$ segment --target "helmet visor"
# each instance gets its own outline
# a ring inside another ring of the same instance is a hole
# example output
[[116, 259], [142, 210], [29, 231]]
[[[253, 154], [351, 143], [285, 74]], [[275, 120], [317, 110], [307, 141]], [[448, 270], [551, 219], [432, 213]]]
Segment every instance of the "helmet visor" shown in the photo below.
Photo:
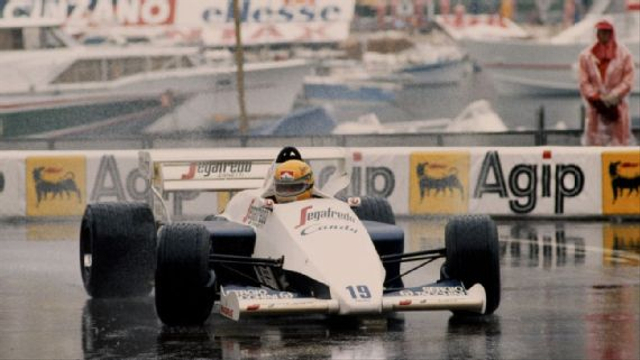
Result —
[[312, 185], [308, 183], [303, 181], [288, 182], [284, 182], [276, 181], [275, 184], [275, 191], [277, 195], [285, 197], [298, 195], [308, 190]]

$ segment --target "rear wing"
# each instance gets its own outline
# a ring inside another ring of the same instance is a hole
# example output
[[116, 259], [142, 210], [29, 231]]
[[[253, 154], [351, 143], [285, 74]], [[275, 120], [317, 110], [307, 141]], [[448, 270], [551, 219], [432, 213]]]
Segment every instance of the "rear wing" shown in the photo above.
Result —
[[[170, 217], [164, 200], [167, 193], [181, 191], [234, 191], [263, 188], [268, 189], [270, 185], [270, 172], [275, 159], [279, 152], [280, 148], [231, 148], [227, 149], [192, 149], [146, 150], [139, 152], [139, 169], [141, 173], [148, 181], [150, 188], [154, 195], [150, 200], [152, 208], [157, 219], [163, 218], [170, 222]], [[332, 195], [348, 185], [349, 181], [346, 170], [347, 150], [343, 148], [315, 148], [299, 148], [304, 160], [310, 162], [312, 166], [315, 161], [330, 161], [335, 162], [336, 170], [331, 179], [323, 189], [324, 192]]]

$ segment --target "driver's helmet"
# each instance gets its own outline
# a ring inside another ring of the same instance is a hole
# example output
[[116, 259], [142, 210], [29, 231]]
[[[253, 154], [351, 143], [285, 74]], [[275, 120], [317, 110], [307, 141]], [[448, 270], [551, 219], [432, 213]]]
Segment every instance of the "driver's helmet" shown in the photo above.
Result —
[[300, 160], [292, 159], [276, 165], [274, 177], [275, 195], [277, 203], [284, 203], [311, 198], [314, 181], [312, 169], [306, 162]]

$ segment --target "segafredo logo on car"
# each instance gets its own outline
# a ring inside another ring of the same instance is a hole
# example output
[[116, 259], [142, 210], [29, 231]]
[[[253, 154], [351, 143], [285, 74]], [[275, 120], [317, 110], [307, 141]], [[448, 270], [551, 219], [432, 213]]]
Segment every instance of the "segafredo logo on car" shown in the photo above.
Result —
[[421, 287], [405, 289], [395, 293], [389, 294], [389, 296], [462, 296], [467, 295], [466, 290], [461, 286], [450, 287], [448, 286], [427, 286], [419, 288]]
[[181, 180], [217, 178], [242, 178], [251, 173], [252, 167], [252, 163], [249, 161], [210, 161], [206, 162], [199, 162], [190, 164], [190, 165], [187, 173], [181, 175]]
[[290, 292], [259, 288], [240, 288], [235, 287], [231, 288], [225, 288], [223, 295], [227, 295], [233, 293], [237, 295], [241, 299], [249, 299], [253, 300], [264, 299], [289, 299], [299, 297], [298, 295]]
[[304, 236], [323, 231], [344, 231], [354, 233], [358, 232], [357, 228], [347, 223], [356, 223], [357, 221], [356, 217], [351, 213], [335, 210], [330, 207], [323, 209], [313, 210], [314, 206], [308, 206], [301, 209], [300, 216], [300, 220], [299, 224], [295, 226], [295, 229], [301, 229], [300, 235]]

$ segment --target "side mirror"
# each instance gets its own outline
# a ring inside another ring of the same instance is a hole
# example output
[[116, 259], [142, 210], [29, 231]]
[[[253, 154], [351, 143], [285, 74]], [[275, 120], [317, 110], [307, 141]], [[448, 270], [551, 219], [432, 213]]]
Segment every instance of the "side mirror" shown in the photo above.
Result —
[[265, 199], [263, 205], [264, 208], [270, 211], [273, 211], [273, 209], [275, 202], [271, 199]]
[[347, 204], [351, 207], [360, 207], [361, 203], [361, 198], [359, 197], [349, 197], [347, 200]]

